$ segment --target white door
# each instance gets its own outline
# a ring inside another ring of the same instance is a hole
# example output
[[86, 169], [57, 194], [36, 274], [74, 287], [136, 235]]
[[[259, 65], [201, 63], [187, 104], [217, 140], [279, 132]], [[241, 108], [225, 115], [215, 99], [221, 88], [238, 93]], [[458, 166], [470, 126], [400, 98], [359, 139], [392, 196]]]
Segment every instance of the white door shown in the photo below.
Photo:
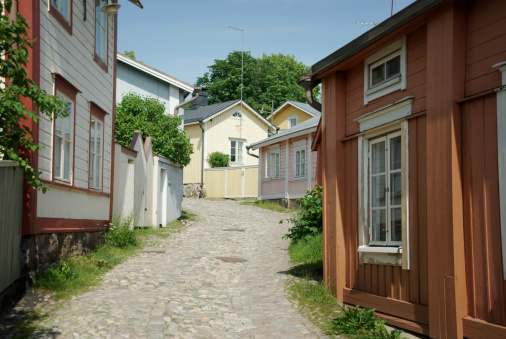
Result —
[[167, 170], [164, 168], [160, 168], [160, 181], [158, 197], [158, 223], [161, 227], [165, 227], [167, 224]]

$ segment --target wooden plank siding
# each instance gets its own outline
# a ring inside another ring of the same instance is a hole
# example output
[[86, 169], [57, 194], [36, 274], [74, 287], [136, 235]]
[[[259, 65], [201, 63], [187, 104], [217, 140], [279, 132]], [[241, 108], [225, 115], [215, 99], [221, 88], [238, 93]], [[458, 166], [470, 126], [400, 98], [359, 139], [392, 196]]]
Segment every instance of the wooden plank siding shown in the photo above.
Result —
[[359, 254], [357, 250], [359, 245], [358, 236], [358, 142], [356, 138], [350, 139], [345, 142], [345, 149], [346, 159], [344, 163], [344, 174], [346, 178], [346, 194], [348, 198], [345, 202], [345, 225], [347, 262], [348, 288], [368, 293], [424, 305], [428, 304], [427, 277], [428, 273], [427, 262], [426, 188], [426, 181], [424, 176], [418, 175], [418, 171], [425, 173], [423, 166], [426, 158], [425, 149], [425, 116], [421, 115], [416, 119], [411, 119], [409, 123], [410, 153], [410, 208], [410, 254], [411, 270], [403, 270], [398, 266], [359, 264]]
[[496, 274], [502, 270], [501, 237], [499, 207], [497, 148], [496, 109], [496, 96], [493, 94], [466, 102], [463, 106], [462, 118], [463, 142], [462, 148], [463, 156], [463, 174], [465, 243], [468, 287], [467, 285], [469, 315], [488, 322], [506, 325], [506, 302], [504, 290], [506, 286], [502, 274]]

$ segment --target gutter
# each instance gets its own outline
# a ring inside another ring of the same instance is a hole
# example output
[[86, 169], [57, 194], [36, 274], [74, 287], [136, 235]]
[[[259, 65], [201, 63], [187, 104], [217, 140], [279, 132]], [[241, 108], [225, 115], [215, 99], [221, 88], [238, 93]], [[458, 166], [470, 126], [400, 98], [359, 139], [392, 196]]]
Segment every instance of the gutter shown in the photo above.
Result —
[[202, 90], [202, 88], [200, 87], [195, 87], [193, 92], [195, 95], [190, 99], [178, 105], [174, 108], [174, 117], [177, 117], [179, 108], [180, 108], [186, 105], [187, 104], [192, 102], [198, 98], [200, 93]]
[[254, 154], [251, 154], [250, 151], [251, 146], [246, 146], [247, 152], [247, 154], [258, 159], [259, 159], [259, 156]]
[[311, 70], [307, 73], [307, 75], [301, 78], [300, 78], [298, 82], [299, 86], [303, 87], [305, 91], [306, 99], [309, 105], [320, 112], [322, 111], [322, 105], [313, 98], [313, 91], [312, 93], [313, 88], [314, 88], [320, 84], [320, 80], [313, 80], [311, 76], [312, 75], [308, 75]]
[[202, 118], [199, 122], [199, 125], [202, 131], [202, 155], [201, 174], [201, 183], [200, 188], [201, 186], [201, 196], [199, 197], [202, 197], [202, 191], [204, 184], [204, 157], [205, 157], [204, 153], [205, 135], [205, 131], [202, 125]]

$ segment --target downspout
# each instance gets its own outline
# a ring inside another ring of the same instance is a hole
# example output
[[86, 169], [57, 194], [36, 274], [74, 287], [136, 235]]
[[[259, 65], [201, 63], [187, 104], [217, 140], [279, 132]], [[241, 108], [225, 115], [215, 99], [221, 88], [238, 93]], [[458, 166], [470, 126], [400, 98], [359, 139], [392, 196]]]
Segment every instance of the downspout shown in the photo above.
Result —
[[298, 84], [300, 86], [304, 88], [306, 96], [306, 99], [309, 105], [320, 112], [321, 112], [322, 108], [322, 105], [313, 98], [313, 94], [312, 91], [320, 82], [312, 79], [311, 75], [307, 75], [299, 79]]
[[251, 146], [246, 146], [247, 152], [247, 154], [253, 157], [258, 158], [259, 158], [259, 156], [254, 154], [251, 154], [250, 151]]
[[202, 131], [202, 155], [201, 174], [201, 186], [200, 184], [201, 190], [200, 196], [202, 199], [203, 195], [202, 192], [204, 184], [204, 161], [205, 157], [204, 152], [205, 136], [205, 132], [203, 127], [202, 124], [203, 120], [202, 119], [199, 121], [199, 125]]
[[186, 105], [187, 104], [192, 102], [198, 98], [200, 93], [202, 90], [202, 88], [200, 87], [195, 87], [193, 93], [196, 95], [194, 96], [188, 100], [178, 105], [174, 108], [174, 117], [177, 117], [179, 108], [180, 108]]

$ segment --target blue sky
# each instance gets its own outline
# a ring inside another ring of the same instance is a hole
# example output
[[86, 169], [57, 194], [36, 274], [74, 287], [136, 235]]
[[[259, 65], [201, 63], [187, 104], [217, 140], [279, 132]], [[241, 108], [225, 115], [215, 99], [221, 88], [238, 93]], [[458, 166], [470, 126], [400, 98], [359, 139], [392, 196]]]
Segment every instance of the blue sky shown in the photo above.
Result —
[[[125, 0], [121, 0], [118, 15], [118, 51], [134, 50], [138, 60], [190, 84], [194, 84], [197, 78], [208, 71], [207, 67], [213, 64], [215, 59], [225, 59], [228, 54], [235, 50], [241, 50], [241, 32], [228, 28], [231, 26], [244, 29], [244, 51], [250, 51], [254, 57], [260, 57], [264, 54], [284, 54], [293, 55], [296, 60], [310, 66], [370, 29], [371, 25], [356, 24], [357, 21], [378, 23], [390, 17], [392, 0], [196, 0], [192, 1], [162, 0], [141, 0], [145, 9], [139, 8]], [[394, 0], [394, 13], [411, 4], [415, 0]]]

